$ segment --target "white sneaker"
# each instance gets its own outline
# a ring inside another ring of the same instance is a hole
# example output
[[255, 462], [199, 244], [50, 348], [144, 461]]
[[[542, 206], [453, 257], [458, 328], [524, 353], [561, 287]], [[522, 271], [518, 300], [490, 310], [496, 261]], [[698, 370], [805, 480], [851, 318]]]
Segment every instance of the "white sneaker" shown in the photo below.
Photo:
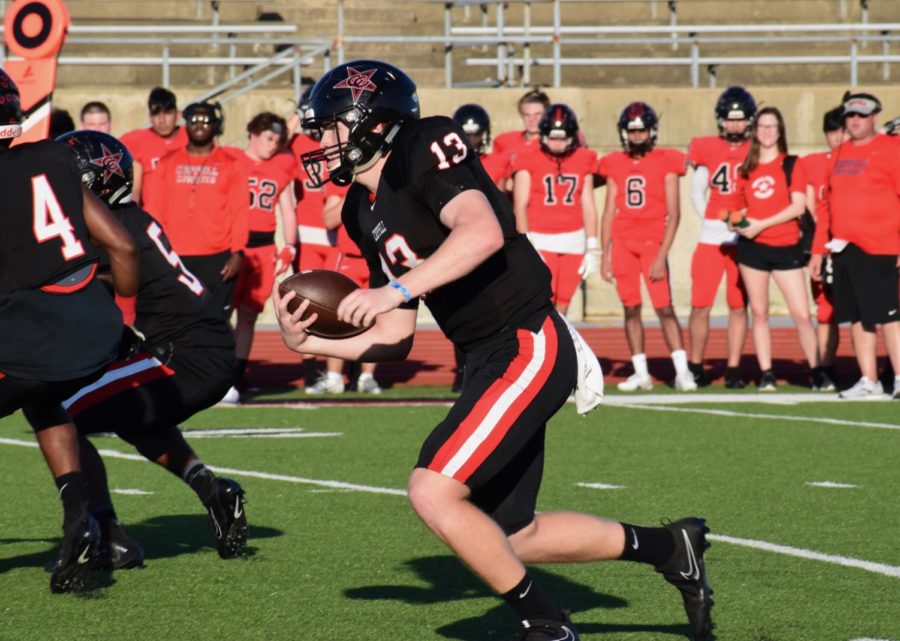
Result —
[[675, 378], [674, 385], [676, 390], [688, 392], [691, 391], [696, 391], [698, 387], [693, 373], [688, 370], [678, 373], [677, 373]]
[[374, 377], [367, 377], [364, 379], [360, 378], [357, 383], [357, 391], [361, 393], [375, 394], [376, 395], [382, 393], [382, 389]]
[[866, 377], [861, 377], [858, 382], [848, 389], [841, 392], [838, 397], [845, 399], [864, 400], [880, 399], [884, 398], [884, 392], [883, 387], [880, 381], [873, 382]]
[[629, 392], [639, 390], [652, 390], [653, 386], [652, 381], [649, 375], [642, 375], [635, 373], [628, 377], [625, 381], [618, 383], [617, 388], [621, 391], [625, 391]]
[[319, 378], [314, 385], [305, 387], [306, 394], [339, 394], [344, 392], [344, 384], [343, 379], [332, 379], [324, 372]]
[[239, 391], [232, 385], [223, 397], [219, 402], [219, 404], [232, 405], [239, 405], [241, 402], [241, 397]]
[[891, 397], [894, 400], [900, 400], [900, 376], [895, 377], [893, 391]]

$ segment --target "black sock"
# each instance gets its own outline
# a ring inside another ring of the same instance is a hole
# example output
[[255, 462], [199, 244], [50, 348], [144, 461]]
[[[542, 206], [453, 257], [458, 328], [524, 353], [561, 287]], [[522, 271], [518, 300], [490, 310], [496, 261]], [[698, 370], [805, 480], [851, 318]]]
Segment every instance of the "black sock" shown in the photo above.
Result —
[[689, 371], [695, 376], [702, 376], [704, 370], [702, 362], [698, 363], [688, 361], [688, 367]]
[[87, 487], [82, 472], [76, 471], [59, 476], [55, 480], [63, 506], [64, 514], [64, 525], [80, 522], [87, 516], [87, 508], [88, 504]]
[[235, 379], [235, 387], [242, 388], [246, 386], [246, 372], [248, 365], [248, 359], [239, 359], [236, 360]]
[[186, 470], [183, 477], [185, 481], [195, 492], [203, 503], [207, 503], [212, 497], [214, 490], [216, 477], [214, 473], [203, 465], [201, 461], [197, 461]]
[[302, 360], [302, 366], [304, 383], [308, 386], [312, 385], [316, 382], [318, 375], [317, 363], [315, 359], [310, 358]]
[[726, 367], [725, 374], [726, 378], [730, 378], [741, 379], [741, 372], [739, 367]]
[[620, 559], [650, 564], [656, 567], [663, 565], [671, 558], [675, 551], [675, 544], [671, 532], [665, 528], [660, 527], [654, 528], [644, 527], [625, 523], [621, 523], [625, 531], [626, 542], [625, 547]]
[[561, 622], [564, 618], [560, 609], [552, 604], [550, 600], [537, 584], [526, 573], [522, 580], [511, 590], [501, 595], [503, 599], [516, 613], [520, 620], [548, 619]]

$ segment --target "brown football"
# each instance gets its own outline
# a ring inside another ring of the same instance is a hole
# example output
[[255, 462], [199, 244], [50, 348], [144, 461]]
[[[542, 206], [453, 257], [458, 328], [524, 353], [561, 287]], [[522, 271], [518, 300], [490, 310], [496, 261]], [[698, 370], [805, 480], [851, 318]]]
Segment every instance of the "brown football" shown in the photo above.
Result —
[[309, 300], [310, 304], [303, 318], [307, 318], [313, 313], [318, 314], [318, 318], [307, 330], [310, 335], [331, 339], [342, 339], [358, 335], [369, 329], [365, 327], [357, 327], [337, 319], [337, 308], [342, 299], [359, 287], [354, 281], [340, 273], [328, 270], [308, 270], [291, 276], [279, 283], [279, 292], [282, 297], [292, 290], [297, 296], [288, 303], [288, 310], [293, 313], [303, 300]]

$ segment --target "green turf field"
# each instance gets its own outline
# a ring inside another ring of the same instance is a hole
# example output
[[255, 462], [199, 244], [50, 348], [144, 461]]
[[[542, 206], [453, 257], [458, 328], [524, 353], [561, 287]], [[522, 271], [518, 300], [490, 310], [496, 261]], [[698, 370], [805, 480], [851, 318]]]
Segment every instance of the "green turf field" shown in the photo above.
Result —
[[[419, 523], [401, 494], [423, 438], [446, 411], [446, 407], [394, 407], [244, 408], [211, 409], [186, 424], [189, 439], [207, 464], [226, 469], [247, 489], [252, 553], [245, 559], [222, 562], [214, 551], [202, 507], [183, 483], [143, 460], [107, 457], [111, 488], [143, 492], [113, 495], [129, 533], [144, 543], [148, 559], [146, 569], [99, 575], [100, 587], [88, 596], [51, 595], [42, 567], [56, 549], [60, 512], [52, 482], [21, 414], [0, 421], [4, 488], [0, 529], [0, 641], [233, 641], [512, 640], [519, 624]], [[715, 537], [706, 561], [717, 604], [713, 610], [720, 641], [803, 641], [900, 640], [900, 402], [779, 404], [695, 402], [691, 404], [631, 407], [607, 406], [583, 419], [568, 405], [550, 425], [540, 510], [575, 509], [647, 524], [696, 513], [707, 517]], [[621, 561], [579, 566], [542, 566], [532, 571], [561, 605], [570, 608], [584, 641], [669, 641], [686, 638], [687, 631], [678, 593], [649, 568]], [[99, 447], [134, 454], [125, 442], [98, 438]], [[238, 435], [247, 428], [277, 430], [266, 435]], [[229, 437], [189, 431], [234, 429]], [[822, 487], [824, 481], [853, 487]]]

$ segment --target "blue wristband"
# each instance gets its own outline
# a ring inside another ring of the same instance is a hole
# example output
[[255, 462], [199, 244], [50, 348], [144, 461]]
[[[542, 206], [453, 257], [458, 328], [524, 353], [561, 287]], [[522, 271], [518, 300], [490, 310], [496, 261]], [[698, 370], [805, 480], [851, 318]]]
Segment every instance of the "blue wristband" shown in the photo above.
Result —
[[397, 281], [393, 280], [389, 282], [389, 285], [400, 292], [404, 297], [406, 302], [410, 302], [413, 298], [407, 288]]

